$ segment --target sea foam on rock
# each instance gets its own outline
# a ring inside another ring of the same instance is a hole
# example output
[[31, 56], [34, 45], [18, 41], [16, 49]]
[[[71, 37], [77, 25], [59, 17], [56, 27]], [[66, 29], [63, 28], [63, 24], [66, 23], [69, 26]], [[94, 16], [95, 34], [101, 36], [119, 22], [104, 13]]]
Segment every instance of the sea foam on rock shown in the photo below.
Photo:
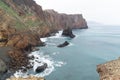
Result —
[[[14, 76], [18, 78], [19, 77], [24, 77], [25, 78], [31, 75], [33, 76], [40, 77], [44, 77], [48, 75], [54, 71], [55, 69], [55, 67], [60, 67], [65, 64], [63, 63], [65, 62], [59, 61], [54, 61], [49, 55], [45, 55], [42, 53], [38, 51], [34, 51], [36, 52], [32, 52], [32, 53], [28, 55], [30, 56], [34, 56], [34, 58], [30, 60], [30, 65], [34, 66], [33, 67], [33, 68], [24, 73], [20, 70], [15, 73]], [[41, 71], [43, 72], [37, 73], [36, 74], [36, 69], [40, 66], [45, 65], [43, 64], [47, 64], [47, 65], [45, 69], [46, 70]]]

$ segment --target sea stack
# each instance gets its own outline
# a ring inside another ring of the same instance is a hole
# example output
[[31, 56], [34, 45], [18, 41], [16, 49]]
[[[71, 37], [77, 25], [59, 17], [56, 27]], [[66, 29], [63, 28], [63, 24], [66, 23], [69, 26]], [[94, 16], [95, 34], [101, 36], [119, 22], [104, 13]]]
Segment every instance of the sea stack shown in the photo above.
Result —
[[73, 33], [71, 28], [66, 28], [68, 29], [64, 29], [62, 35], [65, 36], [72, 38], [76, 37], [75, 36]]

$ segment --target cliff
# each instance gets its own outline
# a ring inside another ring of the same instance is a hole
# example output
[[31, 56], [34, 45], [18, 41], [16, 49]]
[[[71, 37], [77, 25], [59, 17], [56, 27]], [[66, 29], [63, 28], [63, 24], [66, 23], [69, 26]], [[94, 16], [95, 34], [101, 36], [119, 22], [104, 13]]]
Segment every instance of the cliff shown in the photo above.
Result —
[[53, 10], [45, 10], [44, 13], [46, 19], [49, 24], [51, 24], [51, 26], [55, 26], [55, 28], [61, 29], [68, 28], [68, 27], [76, 29], [80, 29], [85, 28], [83, 29], [88, 28], [87, 23], [83, 17], [82, 14], [67, 14], [59, 13]]
[[[43, 11], [41, 6], [37, 4], [36, 3], [35, 1], [31, 0], [1, 0], [1, 2], [5, 2], [3, 4], [5, 5], [3, 6], [10, 7], [10, 10], [15, 13], [12, 14], [15, 14], [11, 17], [16, 18], [18, 18], [16, 19], [20, 21], [16, 22], [17, 25], [15, 26], [24, 27], [40, 27], [45, 26], [51, 30], [56, 29], [54, 30], [64, 29], [65, 27], [78, 28], [87, 28], [87, 23], [83, 17], [82, 14], [70, 14], [72, 15], [65, 14], [61, 14], [53, 10], [47, 10]], [[19, 26], [20, 23], [21, 26]], [[8, 13], [9, 15], [9, 12]]]
[[[64, 29], [69, 27], [72, 28], [77, 28], [81, 29], [83, 28], [87, 28], [87, 23], [81, 14], [69, 15], [65, 14], [61, 14], [56, 12], [52, 10], [47, 10], [43, 11], [41, 6], [37, 4], [36, 3], [35, 1], [31, 0], [0, 0], [0, 48], [3, 47], [7, 47], [7, 51], [3, 51], [3, 53], [0, 53], [0, 55], [1, 57], [4, 53], [6, 55], [3, 57], [7, 59], [3, 59], [0, 57], [0, 60], [6, 64], [4, 71], [0, 66], [0, 73], [6, 73], [7, 71], [8, 70], [13, 73], [18, 70], [22, 68], [23, 66], [27, 69], [29, 69], [33, 66], [29, 65], [28, 67], [30, 57], [26, 56], [37, 46], [41, 46], [45, 45], [41, 42], [40, 37], [43, 37], [50, 36], [50, 34], [59, 30]], [[0, 65], [1, 67], [1, 63]], [[1, 76], [0, 78], [1, 80]]]
[[120, 59], [116, 59], [118, 60], [112, 60], [114, 61], [107, 62], [103, 64], [98, 65], [97, 68], [97, 72], [98, 72], [100, 76], [100, 80], [120, 80]]

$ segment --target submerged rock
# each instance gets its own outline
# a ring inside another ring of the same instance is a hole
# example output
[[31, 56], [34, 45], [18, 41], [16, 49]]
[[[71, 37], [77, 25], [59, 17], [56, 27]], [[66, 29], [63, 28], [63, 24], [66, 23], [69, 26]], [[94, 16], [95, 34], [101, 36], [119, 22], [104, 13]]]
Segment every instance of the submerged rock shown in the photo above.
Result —
[[66, 41], [64, 43], [57, 46], [58, 47], [64, 47], [70, 44]]
[[72, 29], [68, 28], [66, 29], [64, 29], [62, 35], [65, 36], [72, 38], [76, 37], [75, 36], [72, 32]]
[[43, 72], [47, 67], [48, 66], [47, 63], [45, 63], [41, 66], [38, 66], [36, 70], [37, 73]]

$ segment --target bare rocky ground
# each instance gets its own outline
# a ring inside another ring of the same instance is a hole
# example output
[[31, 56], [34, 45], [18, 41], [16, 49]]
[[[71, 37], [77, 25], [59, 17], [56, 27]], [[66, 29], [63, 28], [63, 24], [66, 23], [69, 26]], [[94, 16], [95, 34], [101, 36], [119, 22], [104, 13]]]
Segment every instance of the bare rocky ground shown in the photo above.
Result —
[[12, 77], [8, 79], [5, 80], [46, 80], [44, 78], [38, 77], [30, 76], [27, 78], [18, 78]]
[[120, 80], [120, 57], [119, 59], [108, 62], [107, 62], [103, 64], [98, 65], [97, 68], [97, 72], [99, 73], [100, 79], [101, 80]]

